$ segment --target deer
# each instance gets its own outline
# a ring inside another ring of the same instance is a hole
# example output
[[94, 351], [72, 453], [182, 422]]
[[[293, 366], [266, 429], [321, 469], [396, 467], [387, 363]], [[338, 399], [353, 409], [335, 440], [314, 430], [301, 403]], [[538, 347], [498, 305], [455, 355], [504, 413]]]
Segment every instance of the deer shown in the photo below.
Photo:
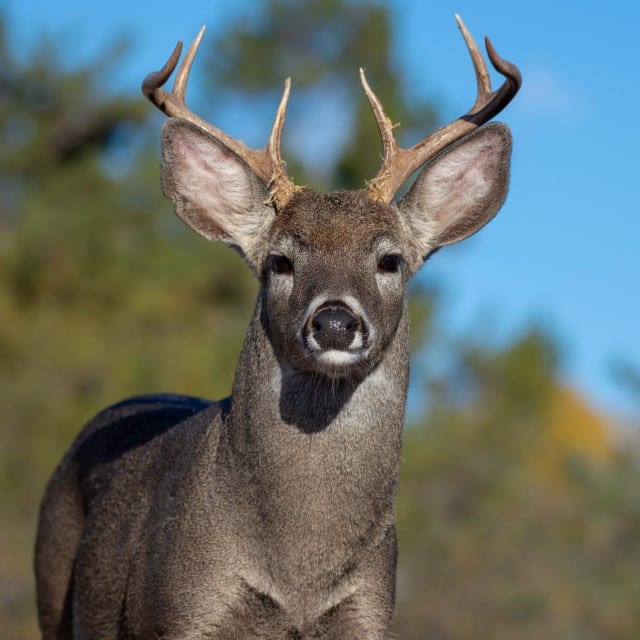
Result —
[[[395, 507], [409, 371], [407, 283], [430, 255], [477, 232], [495, 216], [507, 196], [512, 138], [507, 125], [489, 121], [514, 98], [522, 82], [518, 67], [500, 57], [486, 37], [487, 56], [504, 81], [493, 91], [484, 57], [461, 19], [456, 17], [475, 69], [478, 98], [467, 113], [407, 149], [397, 145], [392, 123], [360, 68], [360, 79], [378, 125], [383, 147], [381, 169], [361, 190], [322, 193], [293, 184], [279, 149], [291, 83], [287, 79], [267, 145], [261, 150], [252, 149], [191, 112], [184, 99], [188, 77], [205, 29], [201, 29], [178, 69], [171, 92], [163, 88], [183, 54], [180, 41], [161, 70], [148, 74], [142, 85], [143, 94], [168, 117], [162, 132], [161, 186], [179, 217], [198, 234], [227, 244], [239, 253], [260, 283], [257, 298], [242, 347], [229, 398], [215, 402], [187, 396], [164, 394], [136, 396], [104, 409], [83, 428], [51, 477], [41, 505], [35, 552], [38, 615], [42, 638], [111, 639], [389, 639], [394, 604], [397, 551]], [[414, 172], [418, 176], [404, 195], [397, 195]]]

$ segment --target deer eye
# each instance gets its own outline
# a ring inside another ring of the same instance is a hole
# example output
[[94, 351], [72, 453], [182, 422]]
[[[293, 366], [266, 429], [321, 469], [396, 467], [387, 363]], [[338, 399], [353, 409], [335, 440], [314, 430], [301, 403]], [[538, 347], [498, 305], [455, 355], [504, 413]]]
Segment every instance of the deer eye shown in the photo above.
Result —
[[293, 272], [293, 267], [289, 259], [284, 256], [280, 254], [272, 254], [270, 257], [270, 266], [271, 270], [274, 274], [285, 275], [291, 275]]
[[378, 263], [378, 272], [383, 273], [396, 273], [399, 271], [402, 260], [401, 255], [397, 254], [387, 254], [382, 257]]

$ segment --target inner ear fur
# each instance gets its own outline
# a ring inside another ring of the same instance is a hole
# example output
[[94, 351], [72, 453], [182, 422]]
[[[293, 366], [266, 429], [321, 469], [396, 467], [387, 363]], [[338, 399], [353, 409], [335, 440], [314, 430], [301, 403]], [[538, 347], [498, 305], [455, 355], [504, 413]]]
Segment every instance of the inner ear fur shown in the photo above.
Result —
[[423, 258], [439, 247], [459, 242], [478, 231], [495, 216], [505, 199], [508, 189], [511, 148], [511, 133], [507, 126], [501, 123], [492, 123], [477, 129], [449, 147], [429, 162], [421, 171], [411, 189], [398, 203], [398, 207]]
[[272, 205], [268, 204], [269, 196], [266, 188], [244, 161], [217, 139], [193, 123], [172, 117], [163, 126], [161, 176], [163, 194], [172, 201], [177, 215], [196, 232], [210, 240], [220, 240], [238, 249], [249, 260], [263, 231], [273, 218], [275, 212]]

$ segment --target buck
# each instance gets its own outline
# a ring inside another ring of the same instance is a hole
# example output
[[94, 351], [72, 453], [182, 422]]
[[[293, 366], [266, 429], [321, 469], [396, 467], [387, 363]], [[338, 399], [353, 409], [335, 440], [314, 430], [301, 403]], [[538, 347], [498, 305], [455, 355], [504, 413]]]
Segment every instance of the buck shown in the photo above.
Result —
[[[238, 251], [260, 282], [259, 291], [234, 378], [231, 398], [216, 402], [169, 394], [135, 397], [105, 409], [83, 429], [50, 480], [41, 509], [35, 559], [39, 621], [44, 638], [235, 639], [387, 639], [394, 605], [396, 556], [395, 499], [409, 368], [406, 284], [432, 252], [474, 234], [496, 214], [507, 193], [511, 143], [508, 127], [485, 123], [506, 106], [520, 87], [519, 69], [501, 58], [486, 39], [487, 55], [505, 82], [493, 92], [485, 61], [463, 23], [458, 18], [477, 76], [478, 98], [468, 113], [410, 148], [399, 148], [384, 109], [360, 70], [362, 85], [375, 115], [383, 143], [383, 166], [362, 190], [323, 194], [292, 183], [281, 159], [280, 144], [290, 86], [288, 79], [267, 146], [254, 151], [193, 114], [183, 100], [188, 76], [204, 30], [200, 32], [178, 70], [172, 93], [162, 89], [182, 55], [180, 42], [163, 68], [144, 79], [143, 93], [169, 117], [162, 135], [162, 187], [179, 217], [206, 239], [222, 241]], [[398, 190], [417, 169], [418, 177], [405, 195], [394, 202]]]

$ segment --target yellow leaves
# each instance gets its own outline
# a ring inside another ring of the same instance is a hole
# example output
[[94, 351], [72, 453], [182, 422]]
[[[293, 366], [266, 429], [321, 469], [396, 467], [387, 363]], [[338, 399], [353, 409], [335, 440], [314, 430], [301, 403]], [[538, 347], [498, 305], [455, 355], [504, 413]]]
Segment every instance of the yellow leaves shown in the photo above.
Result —
[[548, 404], [544, 409], [542, 426], [535, 441], [530, 459], [533, 469], [545, 479], [557, 481], [563, 474], [563, 469], [569, 459], [575, 456], [585, 457], [592, 461], [605, 461], [612, 453], [611, 435], [608, 429], [605, 419], [589, 406], [585, 399], [575, 391], [565, 386], [558, 385], [550, 392]]

